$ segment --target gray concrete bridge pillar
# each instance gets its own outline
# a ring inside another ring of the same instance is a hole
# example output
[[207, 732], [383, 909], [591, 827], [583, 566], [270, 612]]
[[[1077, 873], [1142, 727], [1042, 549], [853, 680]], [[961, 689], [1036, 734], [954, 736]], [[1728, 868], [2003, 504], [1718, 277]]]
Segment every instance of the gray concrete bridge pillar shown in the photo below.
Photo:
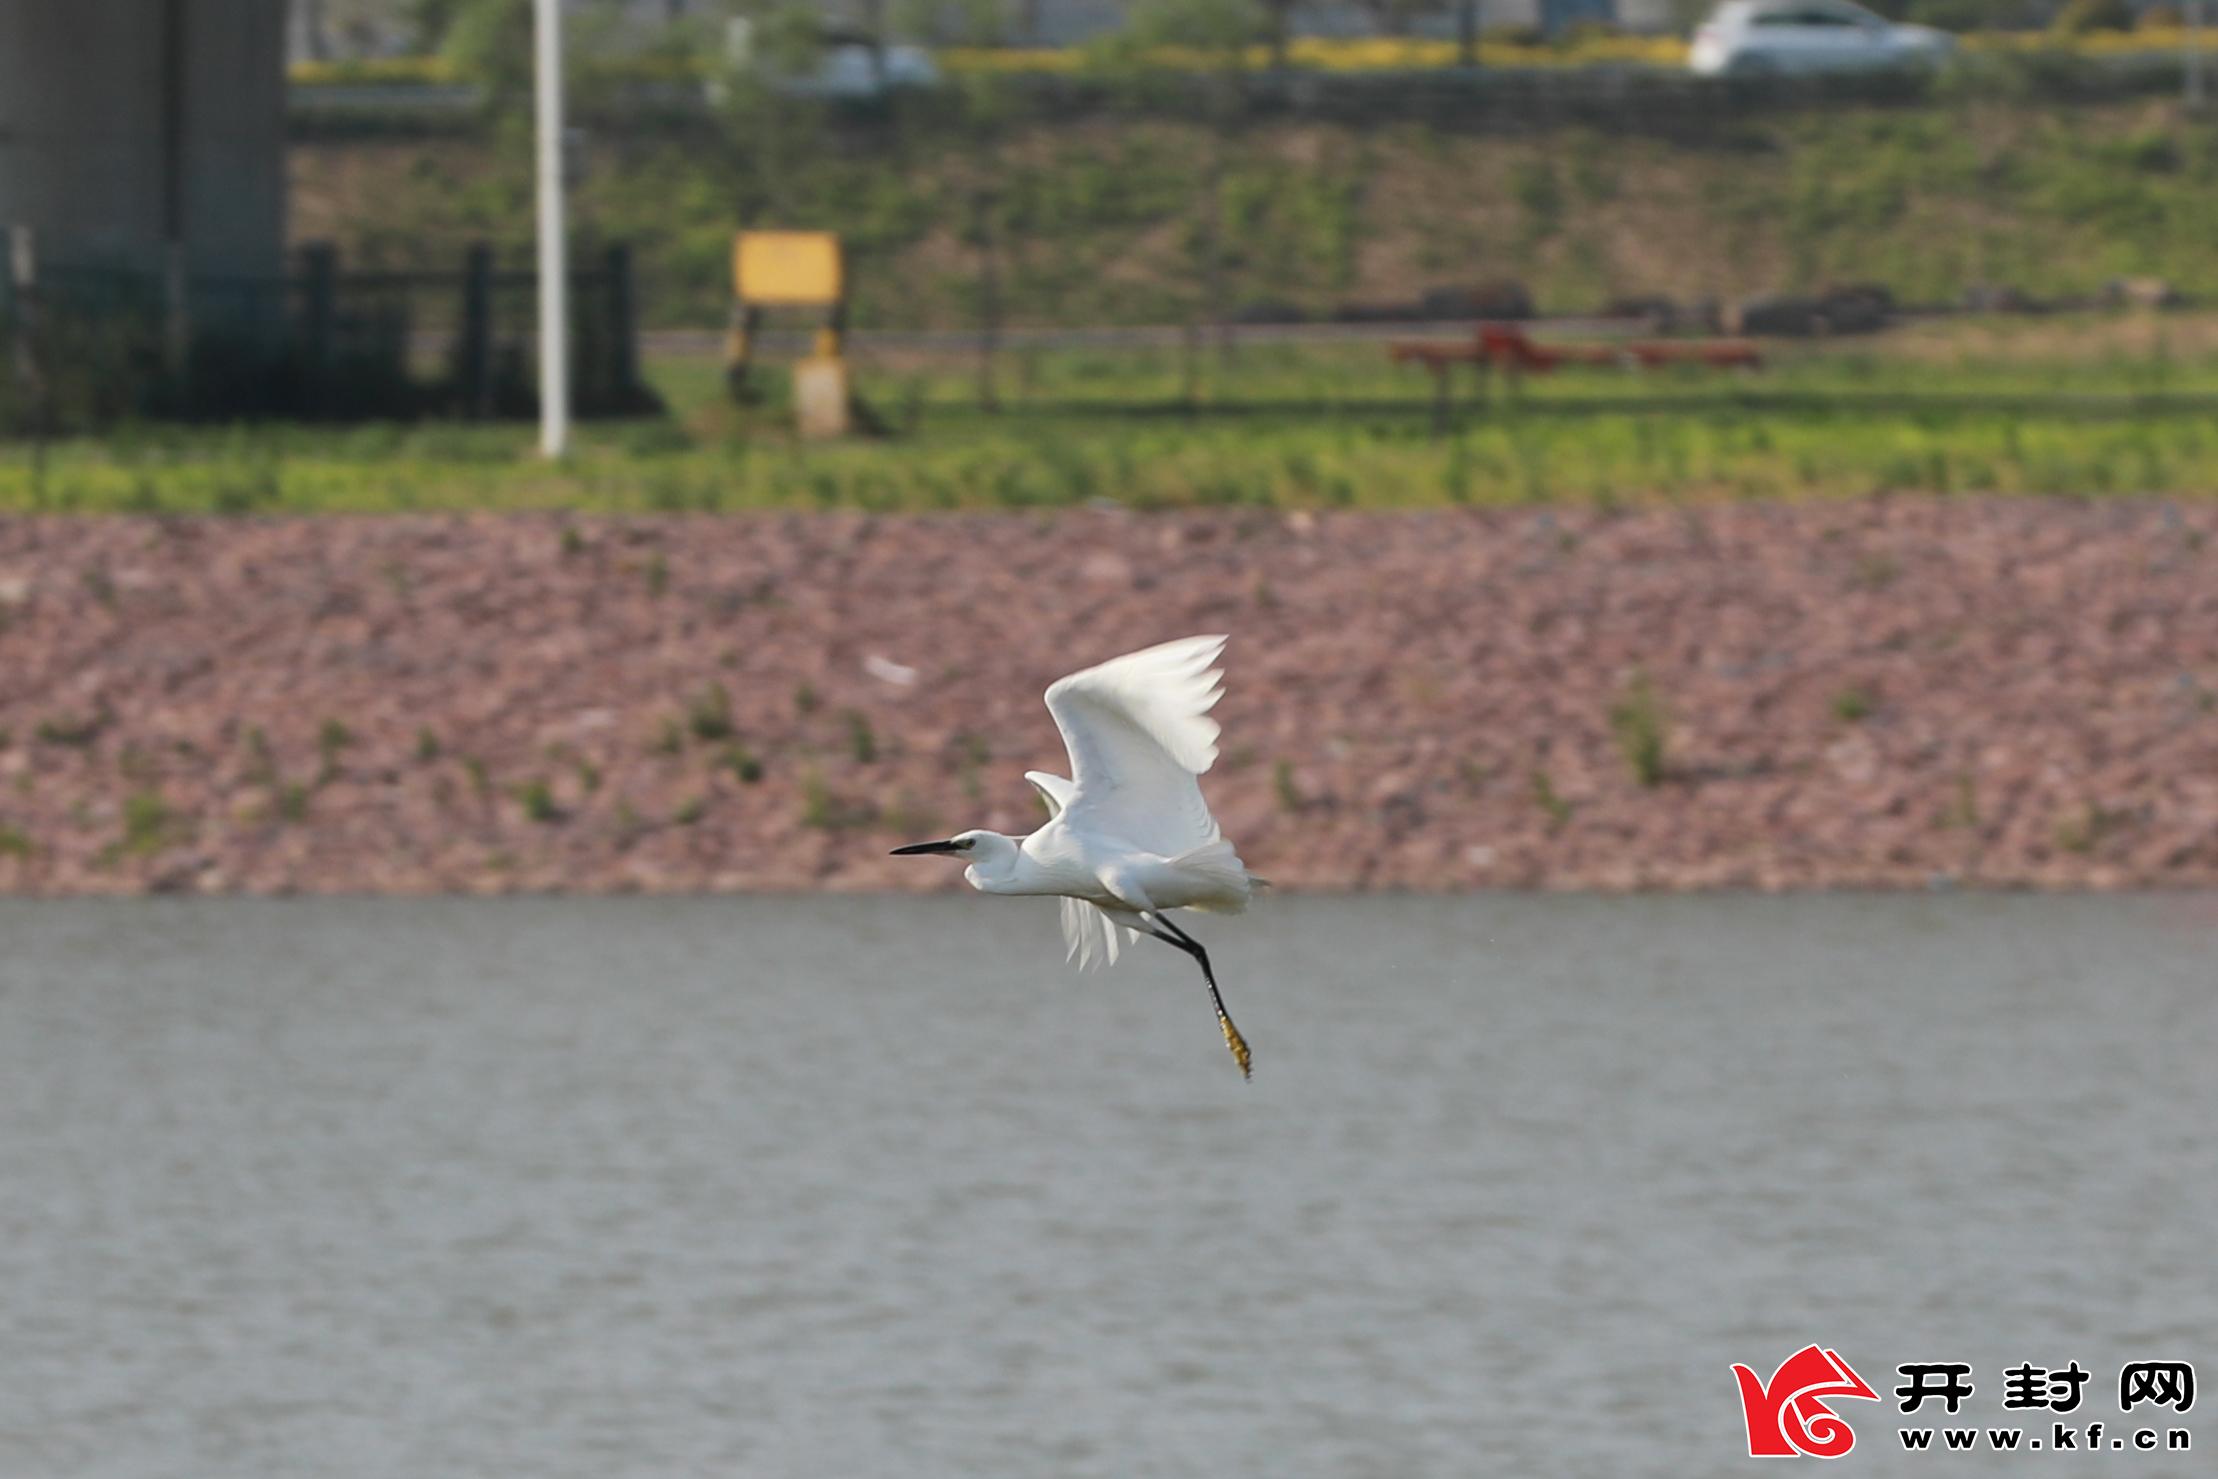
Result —
[[272, 278], [282, 267], [284, 227], [284, 0], [0, 0], [0, 226], [28, 225], [37, 232], [42, 262], [57, 266], [124, 268], [158, 277], [180, 269], [194, 280]]

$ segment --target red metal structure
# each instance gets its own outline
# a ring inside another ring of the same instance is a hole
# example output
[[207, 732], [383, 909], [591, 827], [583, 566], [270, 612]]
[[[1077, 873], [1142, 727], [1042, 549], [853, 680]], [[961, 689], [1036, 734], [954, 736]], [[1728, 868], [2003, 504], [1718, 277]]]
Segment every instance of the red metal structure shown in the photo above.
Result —
[[1547, 345], [1535, 343], [1519, 326], [1497, 322], [1483, 322], [1470, 342], [1400, 341], [1388, 345], [1392, 362], [1422, 364], [1434, 378], [1433, 426], [1436, 436], [1448, 430], [1451, 410], [1451, 375], [1458, 364], [1472, 364], [1483, 374], [1490, 369], [1502, 371], [1512, 384], [1525, 373], [1547, 373], [1565, 364], [1624, 366], [1643, 369], [1680, 364], [1696, 364], [1717, 368], [1760, 368], [1764, 360], [1757, 345], [1745, 339], [1680, 340], [1641, 340]]
[[1471, 342], [1401, 341], [1388, 346], [1393, 362], [1421, 364], [1437, 375], [1444, 375], [1456, 364], [1477, 364], [1513, 373], [1547, 373], [1565, 364], [1612, 365], [1652, 368], [1678, 364], [1696, 364], [1717, 368], [1760, 368], [1764, 360], [1757, 344], [1745, 339], [1611, 341], [1587, 344], [1542, 344], [1534, 342], [1521, 328], [1513, 324], [1481, 323]]

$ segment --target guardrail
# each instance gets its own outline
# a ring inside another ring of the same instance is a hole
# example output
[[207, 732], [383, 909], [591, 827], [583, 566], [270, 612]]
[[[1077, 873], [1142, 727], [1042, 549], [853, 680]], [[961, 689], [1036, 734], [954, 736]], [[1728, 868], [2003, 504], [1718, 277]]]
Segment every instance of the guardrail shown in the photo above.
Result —
[[[1322, 118], [1552, 124], [1570, 121], [1652, 128], [1660, 121], [1728, 120], [1753, 113], [1928, 102], [1940, 97], [1991, 95], [2060, 102], [2089, 102], [2179, 92], [2186, 85], [2187, 61], [2184, 49], [2093, 51], [2000, 46], [1968, 53], [1945, 71], [1727, 78], [1697, 77], [1676, 64], [1615, 60], [1573, 66], [1253, 71], [1228, 76], [1179, 70], [1113, 75], [1074, 71], [1013, 71], [996, 75], [1006, 121], [1089, 112], [1189, 114], [1203, 105], [1255, 115], [1290, 114]], [[498, 95], [479, 81], [444, 80], [296, 83], [288, 99], [292, 126], [301, 133], [449, 130], [479, 126], [494, 110]], [[605, 85], [578, 100], [580, 118], [643, 128], [714, 116], [718, 89], [714, 80], [660, 77]], [[928, 122], [935, 114], [962, 115], [971, 105], [965, 89], [942, 85], [856, 99], [792, 98], [789, 105], [860, 120], [879, 117]]]

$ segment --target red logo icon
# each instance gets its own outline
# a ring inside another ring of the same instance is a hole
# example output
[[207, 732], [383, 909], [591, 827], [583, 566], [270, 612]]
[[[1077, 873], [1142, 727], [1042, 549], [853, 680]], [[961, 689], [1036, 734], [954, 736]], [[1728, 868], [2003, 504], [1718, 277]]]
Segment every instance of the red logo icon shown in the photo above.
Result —
[[1768, 1384], [1759, 1381], [1754, 1371], [1745, 1365], [1734, 1365], [1744, 1409], [1750, 1457], [1791, 1456], [1798, 1453], [1829, 1459], [1845, 1455], [1854, 1447], [1855, 1435], [1846, 1422], [1826, 1406], [1826, 1399], [1847, 1398], [1878, 1400], [1878, 1394], [1834, 1352], [1813, 1344], [1792, 1355], [1778, 1367]]

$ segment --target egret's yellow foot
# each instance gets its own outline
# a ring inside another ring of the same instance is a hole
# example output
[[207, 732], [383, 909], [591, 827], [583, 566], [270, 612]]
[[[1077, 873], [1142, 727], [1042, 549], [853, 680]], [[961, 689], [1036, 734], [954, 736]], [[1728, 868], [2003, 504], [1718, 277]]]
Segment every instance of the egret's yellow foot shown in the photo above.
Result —
[[1252, 1078], [1251, 1055], [1247, 1042], [1237, 1029], [1228, 1015], [1220, 1011], [1218, 1015], [1220, 1026], [1225, 1042], [1244, 1078]]

